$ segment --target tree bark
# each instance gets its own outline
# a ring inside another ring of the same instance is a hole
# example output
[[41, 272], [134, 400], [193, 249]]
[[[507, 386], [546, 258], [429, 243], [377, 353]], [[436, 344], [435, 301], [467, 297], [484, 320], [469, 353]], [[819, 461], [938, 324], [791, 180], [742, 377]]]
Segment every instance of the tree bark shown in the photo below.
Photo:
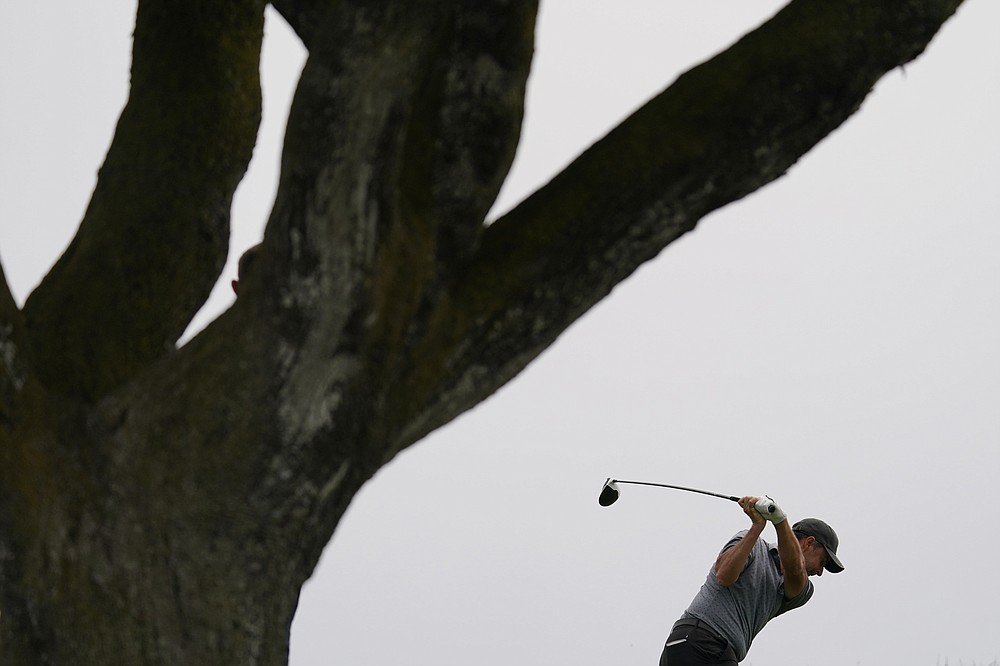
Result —
[[131, 94], [80, 229], [67, 251], [19, 311], [4, 284], [0, 298], [0, 661], [6, 664], [284, 664], [297, 596], [355, 493], [391, 457], [483, 400], [512, 378], [613, 287], [707, 214], [771, 182], [857, 110], [882, 75], [918, 56], [962, 0], [798, 0], [719, 56], [691, 70], [578, 158], [566, 170], [492, 226], [483, 222], [515, 155], [533, 46], [536, 2], [416, 0], [405, 2], [274, 0], [309, 50], [289, 118], [277, 198], [257, 258], [242, 280], [238, 303], [182, 349], [177, 340], [219, 276], [227, 250], [229, 205], [251, 154], [260, 114], [258, 71], [264, 0], [142, 2], [136, 20]]

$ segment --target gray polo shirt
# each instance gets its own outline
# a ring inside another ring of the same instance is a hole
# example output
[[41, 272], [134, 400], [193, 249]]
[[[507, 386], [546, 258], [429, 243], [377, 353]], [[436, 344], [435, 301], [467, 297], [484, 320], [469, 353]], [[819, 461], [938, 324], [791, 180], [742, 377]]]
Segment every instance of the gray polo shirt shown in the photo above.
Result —
[[[716, 580], [714, 564], [697, 595], [681, 618], [698, 618], [714, 629], [729, 642], [740, 662], [744, 659], [754, 638], [769, 620], [785, 612], [805, 604], [813, 594], [813, 584], [809, 580], [800, 594], [789, 600], [784, 599], [783, 577], [780, 572], [777, 545], [758, 539], [749, 556], [746, 566], [735, 583], [728, 588], [720, 585]], [[720, 553], [732, 548], [748, 531], [744, 530], [736, 534], [724, 547]]]

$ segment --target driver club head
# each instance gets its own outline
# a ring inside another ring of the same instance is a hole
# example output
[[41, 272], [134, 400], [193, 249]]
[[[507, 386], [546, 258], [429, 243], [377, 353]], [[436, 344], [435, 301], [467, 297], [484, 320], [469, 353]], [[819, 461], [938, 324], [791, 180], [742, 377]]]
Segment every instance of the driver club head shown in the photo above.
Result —
[[608, 477], [603, 487], [599, 497], [599, 504], [606, 507], [611, 505], [619, 498], [620, 492], [618, 487], [614, 480]]

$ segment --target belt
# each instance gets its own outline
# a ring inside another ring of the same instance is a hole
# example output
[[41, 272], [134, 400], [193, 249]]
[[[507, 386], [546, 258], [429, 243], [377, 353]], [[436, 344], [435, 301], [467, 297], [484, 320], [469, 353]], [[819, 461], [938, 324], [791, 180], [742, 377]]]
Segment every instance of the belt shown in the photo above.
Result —
[[720, 634], [704, 621], [699, 618], [682, 618], [675, 622], [672, 628], [672, 632], [685, 627], [690, 627], [692, 632], [700, 629], [705, 631], [714, 637], [721, 640], [725, 640]]
[[697, 631], [703, 631], [710, 636], [727, 644], [730, 643], [706, 622], [700, 618], [694, 617], [683, 617], [676, 621], [670, 631], [670, 638], [674, 638], [674, 634], [681, 629], [689, 628], [687, 633], [681, 638], [674, 639], [667, 643], [668, 646], [684, 642], [692, 634]]
[[[734, 664], [738, 661], [732, 645], [714, 629], [703, 620], [691, 617], [685, 617], [674, 623], [664, 649], [687, 642], [689, 639], [696, 643], [702, 643], [708, 640], [720, 643], [725, 649], [719, 655], [719, 663]], [[694, 634], [698, 632], [703, 632], [700, 638]]]

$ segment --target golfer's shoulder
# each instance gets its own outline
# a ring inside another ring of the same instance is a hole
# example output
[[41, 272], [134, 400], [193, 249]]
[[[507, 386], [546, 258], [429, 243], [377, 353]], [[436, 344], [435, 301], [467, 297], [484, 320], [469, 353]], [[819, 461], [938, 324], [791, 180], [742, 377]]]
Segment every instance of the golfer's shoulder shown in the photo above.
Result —
[[[725, 552], [739, 543], [745, 538], [749, 531], [744, 529], [733, 535], [725, 544], [721, 552]], [[754, 545], [754, 549], [766, 546], [765, 542], [759, 537]]]
[[[749, 530], [743, 529], [734, 534], [730, 539], [728, 543], [734, 544], [742, 540], [748, 536]], [[756, 537], [756, 544], [766, 544], [762, 537]]]

